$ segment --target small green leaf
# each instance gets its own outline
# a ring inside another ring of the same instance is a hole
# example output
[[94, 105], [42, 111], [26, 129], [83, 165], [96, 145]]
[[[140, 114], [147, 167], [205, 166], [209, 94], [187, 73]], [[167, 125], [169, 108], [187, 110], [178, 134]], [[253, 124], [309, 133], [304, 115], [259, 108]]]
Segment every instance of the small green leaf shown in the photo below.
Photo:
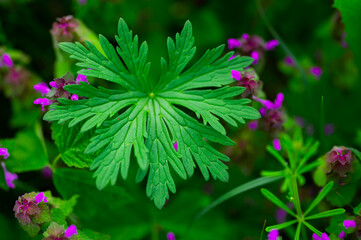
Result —
[[333, 216], [342, 214], [346, 212], [345, 209], [335, 209], [331, 210], [320, 213], [309, 216], [305, 218], [306, 220], [313, 219], [323, 218]]
[[277, 151], [272, 147], [268, 145], [266, 148], [268, 152], [276, 158], [282, 165], [283, 166], [286, 168], [289, 168], [288, 164], [284, 158], [280, 155], [278, 151]]
[[288, 213], [295, 217], [297, 217], [295, 213], [289, 208], [278, 198], [276, 196], [266, 189], [262, 188], [261, 191], [264, 196], [276, 205], [284, 210]]
[[297, 226], [296, 233], [295, 234], [295, 238], [293, 239], [298, 240], [300, 239], [300, 237], [302, 224], [300, 221]]
[[318, 230], [310, 224], [307, 222], [305, 221], [303, 222], [306, 227], [310, 229], [313, 233], [315, 233], [320, 236], [321, 236], [322, 232]]
[[305, 212], [304, 215], [305, 216], [309, 213], [325, 198], [328, 193], [332, 188], [333, 184], [333, 182], [329, 182], [321, 191], [313, 201]]
[[266, 227], [266, 231], [269, 232], [274, 229], [278, 230], [283, 229], [292, 225], [298, 222], [297, 220], [291, 220], [293, 221], [288, 221], [281, 224], [274, 225]]

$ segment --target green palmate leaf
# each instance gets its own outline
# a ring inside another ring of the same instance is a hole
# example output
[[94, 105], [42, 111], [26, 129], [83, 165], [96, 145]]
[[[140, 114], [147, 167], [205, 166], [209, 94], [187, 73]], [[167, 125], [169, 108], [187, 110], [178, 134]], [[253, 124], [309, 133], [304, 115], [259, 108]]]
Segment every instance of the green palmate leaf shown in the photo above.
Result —
[[327, 211], [320, 213], [310, 216], [309, 216], [304, 219], [315, 219], [328, 217], [338, 215], [345, 213], [345, 209], [339, 208], [341, 209], [335, 209]]
[[293, 221], [289, 221], [281, 224], [275, 225], [270, 226], [266, 228], [266, 232], [267, 230], [268, 232], [274, 229], [280, 230], [278, 229], [283, 229], [292, 225], [298, 222], [297, 220], [291, 220]]
[[[225, 129], [220, 122], [222, 120], [234, 126], [238, 123], [244, 124], [246, 119], [256, 119], [260, 117], [257, 110], [246, 105], [251, 101], [247, 99], [238, 99], [244, 89], [240, 87], [228, 87], [234, 80], [231, 76], [231, 69], [241, 70], [254, 60], [246, 57], [238, 57], [228, 61], [231, 53], [221, 57], [224, 45], [206, 52], [200, 60], [186, 70], [187, 65], [195, 54], [194, 40], [191, 23], [187, 21], [181, 34], [177, 34], [175, 41], [168, 38], [169, 64], [165, 59], [161, 59], [162, 73], [157, 83], [153, 83], [148, 76], [150, 65], [146, 60], [148, 47], [145, 42], [138, 48], [138, 37], [133, 35], [124, 21], [120, 18], [116, 39], [119, 46], [115, 49], [102, 35], [98, 38], [105, 55], [96, 49], [91, 43], [87, 42], [85, 47], [78, 43], [60, 43], [60, 48], [79, 61], [78, 65], [86, 69], [81, 71], [85, 75], [100, 78], [120, 85], [120, 91], [93, 87], [87, 84], [69, 85], [64, 88], [71, 93], [84, 97], [77, 101], [59, 99], [59, 104], [54, 104], [43, 119], [53, 121], [73, 127], [79, 123], [81, 133], [96, 128], [95, 133], [85, 151], [86, 154], [96, 154], [90, 169], [95, 170], [96, 184], [99, 189], [103, 189], [109, 182], [115, 185], [119, 172], [125, 180], [128, 174], [132, 152], [136, 157], [139, 167], [136, 181], [141, 181], [148, 173], [146, 193], [160, 209], [169, 197], [168, 191], [175, 192], [176, 188], [172, 175], [172, 169], [183, 179], [192, 176], [197, 165], [206, 180], [211, 176], [222, 181], [228, 181], [227, 166], [222, 162], [230, 160], [211, 146], [211, 142], [227, 145], [235, 144], [226, 135]], [[190, 116], [190, 110], [203, 119], [203, 124]], [[177, 142], [178, 151], [172, 145]]]
[[326, 196], [331, 189], [332, 189], [333, 183], [334, 182], [329, 182], [321, 191], [313, 201], [305, 212], [304, 214], [305, 216], [312, 211], [312, 209], [318, 205]]

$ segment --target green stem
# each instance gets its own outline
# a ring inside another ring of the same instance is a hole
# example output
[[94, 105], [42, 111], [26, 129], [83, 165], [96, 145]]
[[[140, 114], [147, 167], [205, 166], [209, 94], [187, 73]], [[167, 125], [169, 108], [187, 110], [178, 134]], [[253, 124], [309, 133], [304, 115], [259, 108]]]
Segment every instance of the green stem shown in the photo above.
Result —
[[151, 236], [151, 240], [159, 240], [159, 228], [157, 223], [154, 223], [152, 227]]
[[61, 153], [59, 153], [54, 159], [52, 163], [52, 166], [53, 170], [56, 169], [56, 165], [59, 160], [61, 157]]
[[294, 203], [298, 217], [301, 219], [303, 219], [303, 214], [301, 208], [301, 206], [299, 198], [298, 189], [297, 180], [297, 176], [294, 172], [291, 177], [291, 181], [292, 193], [294, 199]]

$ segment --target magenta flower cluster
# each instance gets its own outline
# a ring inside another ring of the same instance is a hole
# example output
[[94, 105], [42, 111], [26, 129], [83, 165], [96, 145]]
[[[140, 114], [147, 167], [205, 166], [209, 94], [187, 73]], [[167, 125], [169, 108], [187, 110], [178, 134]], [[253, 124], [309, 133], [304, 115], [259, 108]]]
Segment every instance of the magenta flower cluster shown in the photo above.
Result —
[[34, 85], [34, 89], [40, 93], [44, 96], [47, 96], [44, 98], [39, 98], [34, 101], [34, 104], [40, 104], [42, 107], [42, 111], [45, 111], [44, 106], [50, 105], [56, 102], [58, 98], [63, 98], [70, 99], [73, 101], [79, 100], [79, 96], [75, 95], [77, 94], [72, 94], [68, 92], [64, 89], [65, 86], [75, 84], [81, 84], [79, 83], [84, 82], [88, 83], [88, 80], [86, 76], [79, 73], [75, 81], [74, 78], [71, 74], [67, 73], [67, 74], [60, 78], [57, 78], [50, 82], [49, 84], [51, 88], [50, 89], [46, 83], [42, 82], [38, 84]]
[[247, 97], [247, 96], [255, 94], [255, 93], [259, 86], [259, 81], [256, 80], [256, 77], [254, 73], [248, 72], [242, 72], [242, 73], [236, 70], [232, 70], [231, 72], [232, 76], [233, 79], [237, 80], [237, 84], [245, 88], [245, 91], [240, 95], [243, 97]]
[[42, 211], [46, 211], [38, 205], [43, 202], [45, 203], [47, 202], [47, 198], [45, 197], [44, 192], [40, 192], [36, 196], [35, 193], [26, 194], [18, 198], [13, 209], [15, 213], [15, 216], [19, 221], [22, 225], [27, 225], [31, 223], [33, 218], [43, 213], [42, 212]]
[[[284, 97], [283, 93], [278, 93], [274, 102], [265, 99], [261, 99], [257, 97], [253, 96], [253, 99], [261, 103], [263, 106], [259, 111], [262, 117], [261, 121], [262, 121], [264, 126], [267, 131], [274, 131], [282, 129], [283, 121], [283, 117], [281, 109], [284, 98]], [[276, 149], [280, 148], [276, 141]]]
[[74, 37], [74, 34], [79, 25], [79, 22], [70, 15], [59, 18], [57, 18], [57, 21], [53, 23], [52, 27], [51, 32], [55, 39], [59, 42], [69, 42], [73, 41]]
[[273, 50], [279, 45], [279, 41], [274, 39], [267, 42], [264, 41], [264, 39], [256, 35], [251, 35], [244, 33], [246, 34], [242, 34], [242, 37], [238, 39], [233, 38], [229, 39], [228, 40], [228, 48], [231, 50], [236, 49], [239, 54], [244, 55], [251, 56], [254, 60], [253, 64], [257, 64], [258, 62], [262, 57], [264, 53], [264, 51], [268, 51]]

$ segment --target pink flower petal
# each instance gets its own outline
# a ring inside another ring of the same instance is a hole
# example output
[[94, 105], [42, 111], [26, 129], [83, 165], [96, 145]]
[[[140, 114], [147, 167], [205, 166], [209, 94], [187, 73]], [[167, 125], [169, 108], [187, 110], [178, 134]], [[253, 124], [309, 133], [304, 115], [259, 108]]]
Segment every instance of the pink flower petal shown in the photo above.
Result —
[[255, 61], [251, 64], [257, 64], [259, 59], [259, 53], [256, 51], [252, 51], [251, 54], [251, 56], [254, 60]]
[[71, 100], [73, 101], [77, 101], [79, 99], [78, 95], [74, 94], [71, 96]]
[[80, 84], [80, 82], [84, 82], [89, 83], [88, 80], [87, 76], [86, 76], [82, 74], [78, 74], [77, 78], [76, 79], [76, 84]]
[[176, 240], [175, 235], [173, 232], [168, 232], [167, 235], [167, 240]]
[[4, 172], [5, 179], [8, 186], [8, 187], [13, 188], [15, 188], [15, 186], [13, 182], [14, 180], [18, 179], [18, 178], [17, 174], [13, 173], [11, 173], [8, 171], [7, 170], [4, 162], [1, 162], [2, 167]]
[[12, 60], [10, 56], [10, 55], [5, 53], [4, 55], [3, 53], [2, 59], [3, 57], [3, 62], [6, 66], [10, 68], [10, 67], [14, 67], [12, 66], [14, 65]]
[[278, 93], [274, 102], [274, 104], [273, 108], [278, 109], [282, 107], [282, 102], [283, 104], [284, 97], [283, 93]]
[[268, 235], [268, 240], [277, 240], [277, 239], [279, 235], [279, 231], [275, 229], [274, 229], [270, 231]]
[[241, 43], [238, 39], [230, 38], [232, 39], [228, 39], [228, 48], [231, 50], [235, 48], [241, 47]]
[[345, 237], [345, 232], [343, 231], [341, 231], [338, 237], [341, 239], [344, 239]]
[[273, 142], [273, 146], [275, 150], [280, 151], [281, 149], [281, 145], [279, 140], [278, 139], [274, 139]]
[[173, 145], [173, 146], [176, 152], [177, 150], [178, 152], [178, 145], [177, 140]]
[[343, 223], [344, 226], [346, 230], [351, 227], [351, 228], [355, 228], [356, 226], [356, 222], [353, 220], [345, 220]]
[[48, 94], [51, 91], [47, 84], [43, 82], [40, 83], [35, 85], [34, 84], [34, 89], [44, 95]]
[[37, 194], [35, 198], [36, 203], [38, 204], [43, 201], [44, 201], [45, 204], [47, 202], [47, 198], [44, 193], [45, 192], [41, 192]]
[[8, 149], [4, 148], [0, 148], [0, 157], [2, 155], [4, 159], [6, 159], [11, 155], [8, 153]]
[[75, 225], [70, 225], [65, 231], [64, 235], [66, 238], [70, 238], [74, 235], [77, 235], [78, 234], [77, 229]]
[[279, 45], [279, 44], [278, 40], [274, 39], [272, 40], [271, 40], [267, 42], [266, 42], [265, 46], [265, 50], [270, 51], [268, 50], [272, 50]]
[[232, 77], [233, 78], [239, 81], [241, 80], [241, 73], [240, 72], [236, 70], [233, 70], [231, 71]]

